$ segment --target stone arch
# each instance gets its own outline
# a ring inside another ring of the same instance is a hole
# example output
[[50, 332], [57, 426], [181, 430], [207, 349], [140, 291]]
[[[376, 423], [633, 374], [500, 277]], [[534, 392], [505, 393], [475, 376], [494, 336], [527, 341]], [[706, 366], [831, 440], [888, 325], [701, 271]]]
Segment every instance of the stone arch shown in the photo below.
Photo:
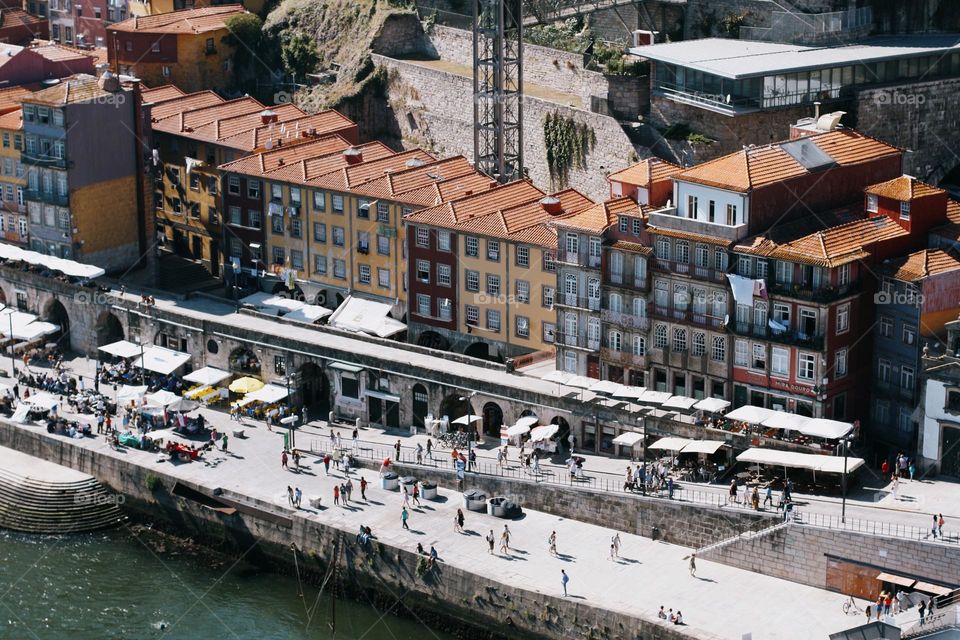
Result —
[[557, 442], [564, 448], [568, 446], [568, 437], [571, 433], [571, 429], [567, 420], [561, 416], [556, 416], [551, 420], [550, 424], [558, 425], [559, 429], [556, 435]]
[[46, 321], [50, 322], [59, 326], [59, 330], [54, 334], [48, 337], [49, 342], [55, 342], [62, 351], [69, 351], [71, 347], [70, 332], [70, 320], [69, 315], [65, 307], [59, 300], [54, 298], [48, 302], [44, 310], [43, 317]]
[[231, 371], [257, 376], [261, 375], [261, 365], [259, 357], [250, 349], [243, 346], [239, 346], [231, 351], [228, 361], [229, 367]]
[[320, 366], [313, 362], [303, 362], [297, 370], [300, 383], [300, 391], [303, 404], [310, 409], [311, 415], [318, 415], [325, 420], [331, 408], [331, 397], [329, 380]]
[[303, 291], [300, 287], [296, 287], [291, 291], [285, 284], [281, 282], [274, 285], [271, 291], [273, 295], [300, 301], [306, 301], [306, 297]]
[[499, 437], [501, 432], [501, 428], [503, 424], [503, 412], [500, 406], [496, 403], [491, 401], [484, 404], [482, 413], [483, 419], [483, 432], [485, 436]]
[[99, 317], [96, 324], [96, 338], [98, 347], [113, 343], [124, 339], [125, 333], [123, 325], [115, 314], [108, 312], [102, 312]]
[[427, 330], [420, 333], [417, 339], [417, 344], [420, 346], [445, 351], [450, 351], [450, 344], [449, 340], [436, 331]]
[[425, 385], [418, 382], [413, 386], [412, 393], [413, 402], [412, 403], [412, 409], [413, 423], [417, 428], [425, 428], [425, 418], [429, 411], [429, 393]]
[[469, 408], [471, 414], [478, 415], [472, 408], [468, 400], [460, 400], [463, 396], [459, 393], [455, 392], [444, 397], [441, 403], [438, 418], [442, 418], [445, 414], [451, 421], [467, 414]]
[[489, 344], [483, 340], [471, 343], [464, 351], [464, 355], [485, 360], [497, 360], [497, 358], [490, 355]]

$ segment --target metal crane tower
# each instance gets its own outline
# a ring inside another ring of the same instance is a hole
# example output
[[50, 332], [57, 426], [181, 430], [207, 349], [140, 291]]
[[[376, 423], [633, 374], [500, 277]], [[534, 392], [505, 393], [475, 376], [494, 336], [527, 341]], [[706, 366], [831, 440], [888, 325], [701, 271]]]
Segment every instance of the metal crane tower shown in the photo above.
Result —
[[522, 0], [473, 0], [473, 7], [474, 161], [476, 168], [504, 183], [523, 177], [522, 95], [523, 91], [522, 34]]

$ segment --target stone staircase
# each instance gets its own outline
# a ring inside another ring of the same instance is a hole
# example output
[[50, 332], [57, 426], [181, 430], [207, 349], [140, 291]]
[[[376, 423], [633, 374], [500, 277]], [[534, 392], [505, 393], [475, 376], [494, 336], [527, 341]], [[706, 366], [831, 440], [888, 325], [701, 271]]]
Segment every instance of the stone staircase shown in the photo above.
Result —
[[712, 543], [696, 550], [695, 552], [698, 557], [702, 557], [704, 554], [735, 543], [753, 541], [789, 527], [794, 523], [791, 519], [757, 531], [746, 531], [737, 535]]
[[35, 534], [65, 534], [91, 531], [116, 526], [124, 521], [125, 517], [119, 508], [117, 497], [107, 492], [97, 479], [89, 476], [85, 479], [58, 482], [40, 480], [24, 476], [5, 469], [0, 469], [0, 528]]
[[163, 252], [158, 265], [158, 287], [164, 290], [176, 292], [183, 292], [210, 289], [224, 286], [221, 280], [213, 277], [209, 271], [200, 263], [172, 253]]

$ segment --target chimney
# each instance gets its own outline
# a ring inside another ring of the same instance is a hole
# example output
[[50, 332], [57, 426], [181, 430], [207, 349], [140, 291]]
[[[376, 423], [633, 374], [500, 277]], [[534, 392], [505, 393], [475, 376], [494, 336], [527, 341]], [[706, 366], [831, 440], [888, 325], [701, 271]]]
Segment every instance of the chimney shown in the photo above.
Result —
[[541, 199], [539, 202], [544, 211], [551, 215], [556, 215], [563, 212], [562, 204], [559, 198], [548, 195]]
[[344, 150], [343, 155], [347, 163], [351, 165], [357, 164], [363, 161], [363, 157], [362, 150], [356, 147], [352, 147]]
[[266, 125], [277, 122], [278, 118], [277, 114], [274, 111], [267, 109], [260, 113], [261, 121], [263, 125]]
[[821, 102], [819, 101], [815, 101], [814, 104], [814, 119], [817, 120], [820, 118], [820, 112]]
[[283, 159], [282, 157], [278, 159], [278, 165], [280, 166], [284, 166], [285, 162], [284, 157]]
[[113, 93], [120, 90], [120, 85], [119, 78], [109, 70], [104, 70], [97, 80], [98, 86], [103, 90]]

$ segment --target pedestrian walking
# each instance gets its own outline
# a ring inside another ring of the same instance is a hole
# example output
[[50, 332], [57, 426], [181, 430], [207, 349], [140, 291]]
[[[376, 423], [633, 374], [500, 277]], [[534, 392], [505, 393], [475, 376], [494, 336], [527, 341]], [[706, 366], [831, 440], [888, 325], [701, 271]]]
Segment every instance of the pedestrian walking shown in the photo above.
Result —
[[618, 532], [616, 532], [612, 539], [612, 543], [614, 547], [614, 553], [615, 557], [619, 557], [619, 553], [621, 546], [621, 540]]
[[408, 510], [405, 506], [401, 511], [402, 528], [409, 530], [408, 520], [409, 516]]
[[561, 569], [561, 573], [562, 575], [561, 580], [563, 588], [564, 597], [568, 596], [567, 587], [569, 580], [569, 576], [565, 572], [565, 570]]
[[737, 483], [735, 478], [731, 482], [729, 490], [729, 502], [737, 503]]
[[294, 506], [299, 510], [301, 506], [302, 495], [301, 488], [297, 487], [294, 492]]
[[548, 551], [553, 557], [558, 555], [556, 547], [556, 543], [557, 539], [556, 531], [554, 529], [548, 538]]
[[489, 549], [488, 553], [492, 555], [494, 553], [494, 549], [495, 539], [493, 530], [491, 529], [486, 537], [488, 544]]
[[298, 450], [294, 449], [292, 453], [292, 457], [294, 464], [295, 469], [299, 472], [300, 462], [301, 456]]
[[916, 469], [915, 463], [911, 459], [908, 470], [909, 474], [909, 478], [911, 482], [914, 480], [914, 476]]
[[690, 555], [689, 562], [689, 572], [692, 577], [697, 577], [695, 576], [696, 570], [696, 558], [695, 553]]
[[423, 453], [423, 449], [422, 445], [418, 442], [416, 450], [416, 464], [420, 465], [422, 462]]
[[509, 554], [509, 534], [506, 530], [501, 534], [500, 541], [499, 551], [503, 553]]
[[281, 458], [281, 464], [283, 469], [288, 469], [288, 455], [285, 449], [282, 453]]
[[892, 493], [894, 501], [898, 500], [899, 476], [894, 474], [892, 485]]
[[329, 471], [331, 459], [331, 457], [328, 453], [323, 456], [323, 462], [325, 471], [325, 475], [329, 476]]
[[294, 495], [292, 487], [288, 485], [287, 489], [288, 501], [291, 507], [294, 503]]
[[938, 514], [937, 523], [938, 532], [942, 540], [943, 538], [943, 532], [944, 518], [942, 513]]
[[773, 506], [772, 493], [772, 488], [769, 484], [766, 489], [764, 502], [763, 503], [763, 508], [769, 503], [771, 507]]
[[936, 514], [934, 514], [933, 517], [933, 523], [931, 531], [932, 538], [936, 538], [937, 534], [938, 526], [938, 519]]
[[475, 450], [471, 448], [468, 455], [468, 470], [475, 470], [476, 466], [476, 460], [477, 458]]
[[400, 462], [401, 450], [401, 443], [399, 439], [398, 439], [394, 446], [396, 454], [395, 458], [397, 462]]
[[413, 484], [412, 496], [413, 504], [418, 506], [422, 506], [419, 500], [419, 489], [417, 484]]
[[459, 528], [462, 533], [463, 527], [465, 520], [462, 510], [458, 507], [456, 519], [457, 518]]
[[432, 459], [432, 441], [429, 437], [426, 444], [426, 453], [427, 457]]
[[923, 625], [925, 621], [926, 603], [921, 600], [918, 609], [919, 614], [920, 624]]
[[333, 488], [334, 502], [335, 506], [340, 504], [340, 486], [336, 483]]
[[753, 489], [752, 495], [751, 497], [752, 505], [755, 511], [759, 510], [760, 499], [759, 494], [758, 487], [755, 486]]
[[343, 506], [347, 506], [349, 501], [349, 497], [345, 483], [340, 483], [340, 490], [341, 498]]
[[405, 508], [409, 506], [409, 494], [407, 489], [405, 485], [401, 485], [401, 491], [403, 503], [403, 507]]
[[451, 454], [452, 464], [454, 469], [456, 469], [456, 465], [459, 458], [459, 452], [456, 447], [452, 450]]
[[454, 516], [453, 521], [454, 531], [458, 533], [462, 532], [460, 521], [461, 512], [459, 508], [458, 511]]
[[364, 477], [361, 476], [360, 483], [361, 495], [361, 499], [365, 501], [366, 501], [366, 499], [365, 492], [368, 484]]
[[353, 449], [355, 456], [358, 452], [359, 448], [359, 438], [358, 440], [359, 433], [357, 428], [354, 428], [352, 434]]
[[228, 437], [225, 433], [222, 437], [222, 450], [223, 452], [227, 452], [228, 448]]
[[352, 495], [353, 485], [352, 481], [348, 478], [344, 486], [345, 486], [347, 499], [348, 500], [352, 499]]
[[308, 408], [304, 405], [301, 410], [301, 422], [302, 426], [307, 424], [309, 420], [308, 415]]
[[615, 545], [611, 542], [609, 551], [609, 555], [608, 559], [612, 561], [615, 557]]

